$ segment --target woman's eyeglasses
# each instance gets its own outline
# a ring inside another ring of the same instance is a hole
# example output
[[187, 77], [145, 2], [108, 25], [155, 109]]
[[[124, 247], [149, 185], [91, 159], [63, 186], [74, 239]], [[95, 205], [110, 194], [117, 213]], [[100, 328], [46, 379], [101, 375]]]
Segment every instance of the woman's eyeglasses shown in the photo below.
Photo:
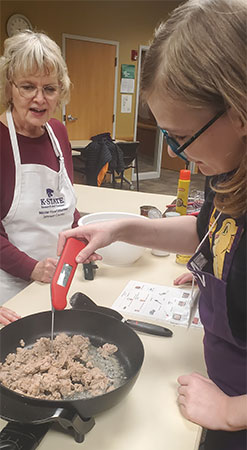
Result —
[[14, 85], [18, 90], [20, 95], [26, 99], [30, 99], [35, 98], [38, 93], [39, 90], [42, 90], [43, 95], [45, 98], [52, 99], [56, 97], [59, 94], [60, 88], [58, 85], [48, 85], [41, 87], [43, 88], [38, 88], [38, 87], [28, 83], [25, 83], [18, 85], [14, 82], [12, 82]]
[[168, 145], [174, 153], [188, 163], [190, 163], [189, 162], [184, 153], [184, 150], [193, 142], [207, 129], [220, 117], [225, 113], [225, 110], [221, 111], [219, 111], [212, 119], [197, 132], [183, 144], [181, 146], [173, 137], [169, 136], [168, 132], [164, 129], [160, 128], [165, 137], [166, 141]]

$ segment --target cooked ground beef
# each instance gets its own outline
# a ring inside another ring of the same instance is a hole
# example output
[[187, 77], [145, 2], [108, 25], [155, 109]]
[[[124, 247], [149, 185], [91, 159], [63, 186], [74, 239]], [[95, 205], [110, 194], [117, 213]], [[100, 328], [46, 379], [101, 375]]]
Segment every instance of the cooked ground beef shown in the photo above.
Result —
[[[107, 376], [101, 368], [95, 366], [94, 360], [113, 358], [112, 355], [119, 349], [114, 345], [107, 343], [96, 349], [90, 342], [89, 338], [79, 335], [69, 336], [63, 333], [56, 336], [52, 344], [50, 338], [43, 337], [37, 340], [35, 344], [30, 348], [24, 348], [25, 344], [23, 340], [20, 341], [20, 347], [16, 348], [16, 353], [11, 353], [7, 355], [4, 363], [0, 363], [0, 382], [8, 388], [25, 395], [42, 399], [57, 400], [73, 397], [78, 393], [85, 393], [84, 397], [91, 397], [103, 394], [115, 388], [114, 379]], [[97, 352], [97, 357], [94, 359], [95, 352]], [[103, 368], [105, 364], [100, 364]]]

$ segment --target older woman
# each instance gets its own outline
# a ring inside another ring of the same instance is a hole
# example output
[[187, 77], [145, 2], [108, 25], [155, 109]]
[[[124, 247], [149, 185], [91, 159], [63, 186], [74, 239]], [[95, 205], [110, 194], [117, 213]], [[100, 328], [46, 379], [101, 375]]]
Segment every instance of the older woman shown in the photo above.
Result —
[[68, 102], [70, 83], [65, 63], [58, 45], [43, 33], [23, 31], [5, 41], [4, 53], [0, 60], [0, 82], [1, 96], [7, 109], [0, 117], [1, 153], [1, 250], [0, 273], [1, 283], [0, 304], [7, 300], [34, 280], [47, 283], [51, 281], [57, 262], [56, 252], [57, 236], [60, 231], [77, 225], [79, 214], [75, 207], [76, 201], [72, 184], [73, 172], [71, 149], [65, 127], [57, 120], [51, 118], [59, 104]]
[[59, 253], [66, 238], [72, 236], [88, 240], [88, 245], [77, 256], [77, 262], [100, 259], [95, 250], [118, 240], [177, 253], [193, 254], [188, 266], [196, 279], [200, 290], [199, 309], [205, 333], [204, 342], [204, 353], [209, 378], [196, 374], [179, 376], [178, 403], [182, 414], [188, 419], [209, 429], [205, 444], [205, 450], [246, 450], [247, 407], [246, 384], [247, 380], [246, 339], [246, 205], [247, 131], [246, 27], [247, 7], [246, 0], [189, 0], [175, 10], [166, 23], [162, 24], [157, 30], [152, 44], [146, 55], [142, 80], [142, 92], [167, 141], [170, 155], [180, 156], [196, 163], [203, 174], [215, 177], [212, 187], [213, 191], [207, 198], [198, 217], [182, 216], [167, 221], [163, 219], [152, 221], [127, 220], [81, 227], [62, 233], [59, 245]]

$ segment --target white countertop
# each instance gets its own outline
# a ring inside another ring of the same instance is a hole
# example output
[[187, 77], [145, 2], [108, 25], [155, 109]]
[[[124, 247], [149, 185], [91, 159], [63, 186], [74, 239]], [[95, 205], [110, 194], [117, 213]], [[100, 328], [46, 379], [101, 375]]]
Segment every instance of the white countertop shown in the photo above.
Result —
[[[189, 329], [168, 325], [174, 332], [173, 338], [168, 338], [139, 334], [145, 349], [144, 363], [136, 383], [126, 398], [113, 408], [96, 416], [94, 428], [85, 436], [85, 440], [80, 446], [58, 426], [54, 426], [47, 434], [38, 448], [42, 450], [71, 450], [81, 448], [85, 450], [158, 450], [196, 450], [199, 444], [201, 428], [187, 421], [181, 416], [176, 402], [177, 394], [177, 376], [194, 371], [205, 373], [202, 345], [202, 329]], [[99, 262], [94, 281], [84, 281], [82, 266], [78, 266], [77, 271], [69, 291], [68, 298], [77, 291], [83, 292], [100, 305], [111, 306], [130, 279], [172, 286], [174, 278], [184, 271], [186, 267], [175, 264], [175, 255], [164, 257], [156, 257], [147, 249], [143, 257], [130, 267], [112, 267]], [[87, 186], [75, 186], [78, 199], [78, 209], [84, 212], [111, 211], [115, 210], [139, 213], [139, 207], [144, 204], [152, 204], [163, 211], [172, 198], [167, 196], [148, 194]], [[37, 283], [33, 283], [5, 304], [23, 316], [50, 309], [50, 286]], [[5, 424], [4, 420], [0, 420], [1, 429]]]
[[135, 191], [91, 186], [85, 185], [74, 185], [77, 198], [77, 209], [83, 213], [87, 212], [94, 213], [92, 212], [113, 211], [128, 212], [140, 214], [140, 206], [147, 205], [155, 206], [160, 209], [163, 213], [166, 209], [166, 205], [171, 203], [175, 196], [162, 195], [160, 194], [144, 193]]
[[78, 149], [86, 147], [86, 146], [93, 141], [89, 140], [71, 140], [70, 142], [72, 149]]

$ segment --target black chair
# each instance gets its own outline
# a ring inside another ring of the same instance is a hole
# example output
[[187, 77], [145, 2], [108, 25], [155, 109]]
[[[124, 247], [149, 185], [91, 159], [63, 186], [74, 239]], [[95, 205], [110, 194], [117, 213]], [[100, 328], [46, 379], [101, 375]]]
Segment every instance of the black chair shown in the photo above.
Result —
[[131, 168], [135, 169], [136, 176], [137, 190], [138, 192], [139, 190], [139, 180], [138, 165], [138, 161], [137, 150], [139, 145], [139, 141], [127, 142], [118, 142], [117, 140], [117, 146], [122, 150], [123, 154], [124, 166], [124, 170], [122, 171], [121, 172], [119, 176], [115, 176], [114, 172], [113, 174], [112, 172], [113, 182], [114, 186], [116, 178], [121, 180], [121, 186], [120, 184], [121, 190], [123, 186], [123, 182], [125, 182], [129, 185], [130, 189], [134, 189], [133, 184], [132, 182], [127, 179], [124, 175], [125, 170]]
[[74, 175], [75, 183], [86, 184], [87, 184], [86, 169], [86, 157], [85, 152], [83, 147], [81, 148], [76, 147], [76, 152], [77, 150], [78, 154], [72, 154], [73, 167], [74, 171]]

